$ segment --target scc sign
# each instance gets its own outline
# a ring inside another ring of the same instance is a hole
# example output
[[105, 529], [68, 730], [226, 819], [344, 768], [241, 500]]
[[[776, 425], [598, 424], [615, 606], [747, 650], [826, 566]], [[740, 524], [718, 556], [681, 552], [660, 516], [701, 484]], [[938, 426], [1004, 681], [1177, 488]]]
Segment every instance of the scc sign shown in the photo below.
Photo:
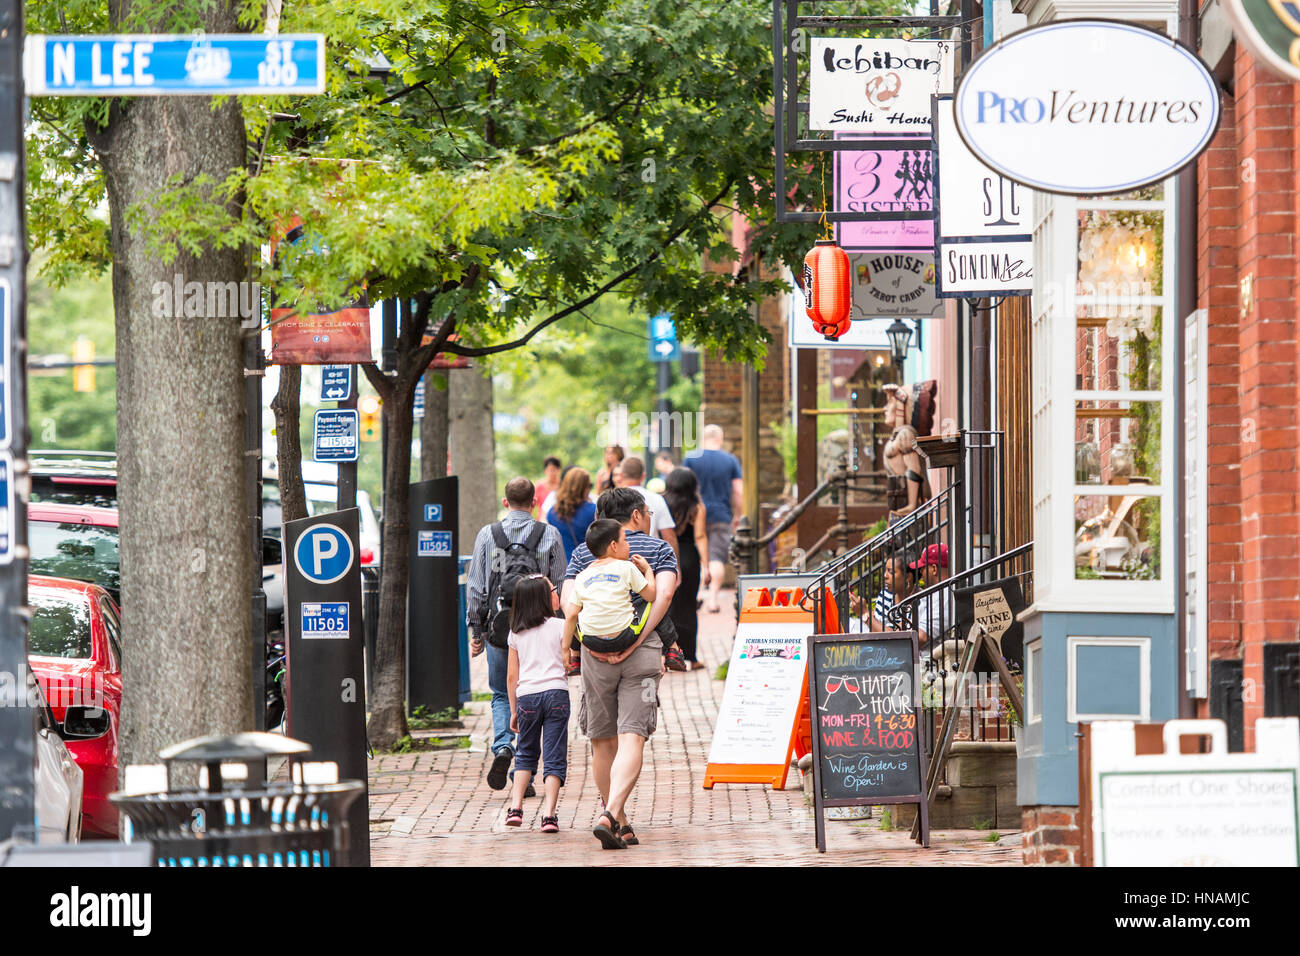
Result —
[[1107, 20], [1064, 20], [1014, 33], [984, 52], [964, 75], [954, 98], [958, 132], [981, 162], [1012, 180], [1041, 191], [1077, 195], [1100, 195], [1128, 192], [1172, 176], [1206, 149], [1218, 128], [1220, 116], [1220, 88], [1208, 68], [1191, 49], [1162, 34], [1136, 24]]

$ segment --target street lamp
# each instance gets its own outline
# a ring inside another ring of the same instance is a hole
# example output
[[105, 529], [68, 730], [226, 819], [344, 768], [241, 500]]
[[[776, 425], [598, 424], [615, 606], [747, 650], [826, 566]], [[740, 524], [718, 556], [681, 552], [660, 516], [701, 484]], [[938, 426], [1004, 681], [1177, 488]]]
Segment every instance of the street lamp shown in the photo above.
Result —
[[903, 364], [906, 358], [912, 333], [911, 327], [899, 319], [895, 319], [891, 326], [885, 331], [890, 343], [890, 350], [893, 363], [901, 375]]

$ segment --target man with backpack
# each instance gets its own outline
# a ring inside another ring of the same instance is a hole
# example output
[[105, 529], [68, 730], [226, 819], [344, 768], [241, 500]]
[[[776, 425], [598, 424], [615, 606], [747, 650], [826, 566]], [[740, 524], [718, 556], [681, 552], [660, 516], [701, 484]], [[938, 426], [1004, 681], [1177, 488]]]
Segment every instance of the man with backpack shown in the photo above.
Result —
[[510, 728], [510, 709], [507, 686], [509, 620], [514, 586], [519, 579], [538, 572], [545, 575], [557, 590], [562, 587], [566, 566], [561, 538], [556, 528], [531, 518], [535, 489], [531, 480], [518, 476], [507, 483], [502, 504], [508, 509], [503, 519], [478, 531], [467, 572], [467, 615], [473, 656], [487, 650], [493, 721], [493, 761], [486, 778], [491, 789], [500, 790], [505, 788], [514, 754], [515, 737]]

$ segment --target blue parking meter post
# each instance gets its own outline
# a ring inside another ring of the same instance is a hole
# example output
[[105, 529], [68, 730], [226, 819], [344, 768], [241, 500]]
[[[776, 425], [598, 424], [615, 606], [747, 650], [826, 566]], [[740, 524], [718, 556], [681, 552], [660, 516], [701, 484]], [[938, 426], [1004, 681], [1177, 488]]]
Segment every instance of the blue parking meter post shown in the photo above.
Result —
[[[287, 734], [310, 745], [315, 760], [336, 762], [341, 780], [367, 781], [366, 701], [363, 656], [362, 595], [359, 554], [359, 511], [348, 509], [284, 523], [285, 630], [287, 637]], [[369, 866], [368, 795], [364, 792], [348, 809], [350, 866]]]
[[472, 697], [470, 674], [470, 661], [469, 638], [467, 622], [467, 569], [472, 557], [468, 555], [460, 555], [458, 559], [458, 639], [457, 643], [459, 658], [459, 700], [462, 705], [469, 702]]
[[458, 707], [460, 676], [457, 624], [453, 617], [457, 613], [458, 537], [458, 477], [452, 476], [410, 484], [408, 517], [410, 531], [409, 546], [407, 661], [407, 706], [411, 712], [422, 706], [430, 715]]

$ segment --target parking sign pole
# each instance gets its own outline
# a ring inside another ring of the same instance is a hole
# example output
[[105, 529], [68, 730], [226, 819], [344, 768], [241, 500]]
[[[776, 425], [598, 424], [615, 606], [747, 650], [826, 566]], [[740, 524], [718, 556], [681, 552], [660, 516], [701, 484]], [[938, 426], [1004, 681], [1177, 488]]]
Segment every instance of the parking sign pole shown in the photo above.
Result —
[[[338, 465], [337, 482], [337, 510], [341, 511], [357, 507], [357, 476], [358, 464], [356, 460], [342, 462]], [[356, 411], [357, 407], [358, 380], [357, 376], [358, 368], [354, 365], [350, 376], [351, 386], [348, 396], [338, 402], [338, 408]]]
[[22, 49], [24, 40], [22, 0], [0, 0], [0, 320], [3, 324], [2, 362], [0, 389], [0, 525], [0, 842], [16, 835], [33, 836], [35, 760], [37, 713], [27, 700], [27, 622], [19, 611], [27, 605], [26, 515], [24, 496], [17, 491], [17, 478], [26, 476], [27, 432], [25, 318], [25, 243]]

